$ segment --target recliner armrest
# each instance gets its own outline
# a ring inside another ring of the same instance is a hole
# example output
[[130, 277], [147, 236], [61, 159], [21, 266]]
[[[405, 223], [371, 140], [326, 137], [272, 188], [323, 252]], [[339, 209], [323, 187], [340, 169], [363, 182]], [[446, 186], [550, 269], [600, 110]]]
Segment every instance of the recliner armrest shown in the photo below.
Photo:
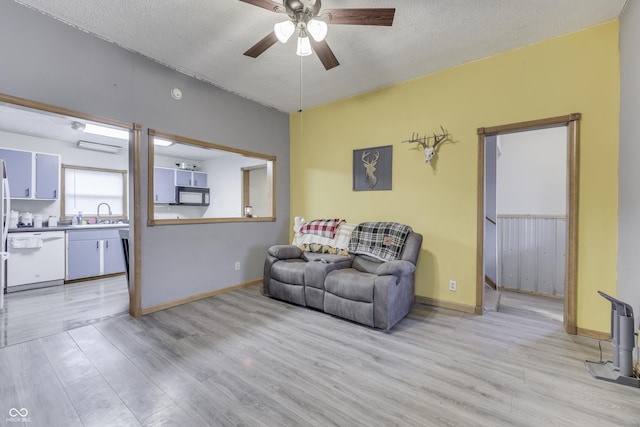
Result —
[[416, 266], [412, 263], [408, 261], [400, 260], [394, 260], [392, 261], [384, 262], [377, 268], [376, 273], [378, 276], [387, 275], [402, 276], [411, 274], [415, 272]]
[[302, 256], [303, 252], [299, 247], [292, 245], [273, 245], [268, 250], [269, 255], [281, 260], [288, 259], [299, 258]]

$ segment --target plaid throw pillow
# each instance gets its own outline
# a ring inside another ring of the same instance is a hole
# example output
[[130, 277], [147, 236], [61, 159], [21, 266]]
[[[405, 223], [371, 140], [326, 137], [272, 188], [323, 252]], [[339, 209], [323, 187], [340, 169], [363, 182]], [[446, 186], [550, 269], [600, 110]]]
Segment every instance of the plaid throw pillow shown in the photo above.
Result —
[[332, 239], [335, 237], [337, 227], [346, 220], [334, 219], [317, 219], [304, 224], [300, 229], [300, 233], [307, 234], [313, 234], [325, 237]]

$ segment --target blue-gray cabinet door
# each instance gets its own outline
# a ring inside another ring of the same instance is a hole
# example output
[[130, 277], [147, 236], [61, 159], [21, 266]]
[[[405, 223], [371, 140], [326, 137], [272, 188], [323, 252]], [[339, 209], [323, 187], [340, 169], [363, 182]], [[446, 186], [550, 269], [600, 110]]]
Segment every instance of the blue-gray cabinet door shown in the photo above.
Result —
[[207, 173], [201, 172], [193, 172], [193, 186], [200, 187], [207, 187]]
[[175, 203], [175, 178], [174, 169], [156, 167], [154, 170], [154, 203]]
[[101, 274], [100, 269], [100, 240], [69, 240], [67, 252], [68, 259], [67, 280], [87, 277], [98, 276]]
[[176, 185], [181, 186], [192, 186], [192, 172], [187, 170], [177, 170], [175, 171], [176, 175]]
[[32, 152], [7, 149], [2, 148], [0, 151], [0, 158], [5, 160], [7, 167], [8, 176], [11, 192], [11, 198], [32, 198], [32, 181], [33, 169]]
[[113, 239], [107, 239], [103, 241], [103, 257], [103, 274], [107, 274], [120, 273], [125, 271], [123, 252], [121, 241], [118, 237]]
[[36, 190], [35, 197], [38, 199], [57, 199], [59, 194], [60, 157], [56, 155], [40, 153], [36, 153], [35, 157], [36, 173]]

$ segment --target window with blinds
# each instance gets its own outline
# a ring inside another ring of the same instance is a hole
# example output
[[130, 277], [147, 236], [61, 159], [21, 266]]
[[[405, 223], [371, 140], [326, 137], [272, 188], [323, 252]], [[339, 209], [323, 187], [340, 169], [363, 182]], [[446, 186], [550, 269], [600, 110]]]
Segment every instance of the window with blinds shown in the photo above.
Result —
[[126, 219], [127, 205], [126, 201], [127, 185], [127, 171], [84, 167], [67, 165], [62, 165], [62, 184], [63, 190], [62, 209], [65, 218], [76, 217], [81, 210], [83, 217], [95, 217], [97, 213], [97, 208], [100, 203], [107, 203], [111, 209], [111, 215], [107, 215], [108, 209], [103, 206], [100, 211], [101, 217], [113, 219]]

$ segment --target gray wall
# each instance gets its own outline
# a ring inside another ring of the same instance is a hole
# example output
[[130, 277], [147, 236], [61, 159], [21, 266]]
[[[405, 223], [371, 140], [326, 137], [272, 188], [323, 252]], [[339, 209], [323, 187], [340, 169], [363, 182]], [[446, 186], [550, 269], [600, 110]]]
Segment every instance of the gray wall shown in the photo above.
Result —
[[[277, 223], [240, 223], [146, 227], [146, 220], [142, 229], [142, 307], [145, 308], [261, 278], [264, 255], [269, 245], [287, 242], [289, 222], [289, 115], [260, 105], [174, 71], [136, 54], [92, 36], [10, 1], [1, 1], [0, 9], [0, 92], [125, 122], [135, 122], [142, 125], [142, 218], [147, 218], [147, 128], [277, 156]], [[183, 98], [180, 102], [172, 99], [169, 92], [173, 86], [183, 90]], [[241, 272], [234, 272], [234, 261], [242, 262]]]
[[640, 318], [640, 248], [640, 192], [637, 187], [640, 180], [640, 95], [640, 23], [640, 1], [629, 1], [621, 17], [620, 45], [621, 77], [619, 168], [618, 260], [618, 297], [632, 305], [636, 319], [636, 326]]

